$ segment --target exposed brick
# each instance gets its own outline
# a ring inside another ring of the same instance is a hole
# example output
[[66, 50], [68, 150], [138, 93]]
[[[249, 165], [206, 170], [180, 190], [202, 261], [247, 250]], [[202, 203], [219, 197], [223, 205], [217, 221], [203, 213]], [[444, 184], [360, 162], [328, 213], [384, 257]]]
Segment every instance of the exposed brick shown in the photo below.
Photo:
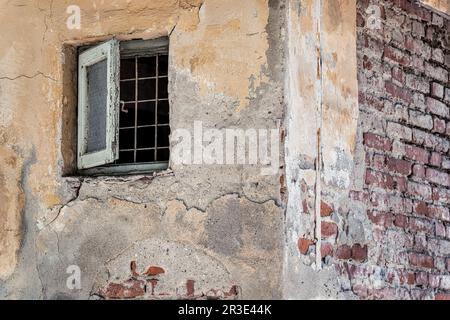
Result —
[[394, 189], [395, 183], [394, 185], [394, 180], [392, 176], [386, 173], [371, 170], [367, 170], [366, 173], [365, 181], [367, 185], [371, 185], [382, 188], [387, 189]]
[[410, 62], [410, 59], [408, 55], [401, 51], [395, 48], [391, 47], [385, 47], [384, 52], [384, 59], [387, 60], [397, 63], [404, 66], [409, 66]]
[[386, 81], [385, 86], [385, 88], [388, 93], [395, 98], [399, 99], [404, 102], [408, 104], [410, 104], [413, 100], [413, 96], [409, 90], [407, 89], [402, 88], [389, 81]]
[[409, 182], [408, 183], [408, 193], [412, 195], [418, 196], [424, 199], [425, 200], [431, 200], [432, 191], [431, 187], [423, 184], [417, 183], [411, 181]]
[[426, 175], [426, 169], [423, 165], [417, 164], [416, 163], [413, 167], [413, 176], [422, 179], [424, 179]]
[[442, 134], [446, 132], [446, 122], [443, 120], [438, 118], [434, 118], [433, 121], [433, 132], [442, 133]]
[[298, 241], [298, 247], [301, 254], [304, 255], [308, 254], [308, 253], [310, 246], [314, 244], [315, 243], [311, 240], [304, 238], [300, 238]]
[[335, 255], [337, 259], [345, 260], [349, 260], [351, 258], [352, 254], [352, 249], [350, 246], [346, 245], [341, 245], [336, 249], [336, 253]]
[[425, 94], [429, 94], [430, 90], [430, 86], [428, 81], [425, 79], [411, 74], [407, 74], [406, 77], [406, 86], [412, 90], [421, 92]]
[[396, 217], [395, 215], [394, 225], [401, 228], [406, 228], [406, 227], [408, 224], [408, 217], [404, 215], [397, 215]]
[[433, 98], [428, 97], [426, 102], [427, 104], [427, 109], [430, 113], [438, 115], [442, 117], [449, 118], [449, 109], [446, 104], [443, 103]]
[[325, 242], [321, 244], [321, 256], [324, 257], [329, 256], [333, 256], [333, 248], [332, 244]]
[[361, 262], [367, 260], [368, 250], [368, 249], [367, 245], [361, 246], [360, 244], [356, 244], [352, 246], [351, 252], [351, 256], [353, 260]]
[[386, 131], [389, 138], [396, 139], [400, 139], [410, 141], [412, 140], [412, 131], [410, 128], [394, 122], [388, 122]]
[[407, 175], [411, 174], [412, 170], [412, 163], [408, 161], [394, 158], [391, 157], [387, 159], [387, 165], [389, 169], [390, 170], [407, 176]]
[[438, 81], [446, 83], [448, 80], [448, 71], [438, 66], [434, 66], [431, 64], [427, 62], [425, 62], [425, 72], [428, 77], [438, 80]]
[[371, 133], [365, 133], [364, 136], [364, 143], [367, 147], [372, 148], [383, 151], [391, 151], [392, 147], [392, 142], [390, 139]]
[[405, 155], [410, 159], [426, 164], [429, 160], [430, 154], [427, 150], [414, 146], [405, 146]]
[[334, 211], [333, 207], [325, 202], [323, 201], [321, 201], [321, 215], [322, 217], [326, 217], [331, 216]]
[[414, 253], [410, 253], [409, 256], [409, 260], [411, 265], [413, 266], [425, 268], [434, 268], [434, 261], [432, 257], [427, 255]]
[[450, 293], [439, 293], [435, 295], [435, 300], [441, 300], [450, 301]]
[[333, 237], [337, 236], [338, 230], [338, 228], [336, 224], [332, 222], [322, 221], [321, 224], [321, 233], [323, 237]]
[[433, 166], [440, 167], [442, 164], [442, 155], [440, 153], [434, 152], [431, 155], [429, 163]]
[[450, 178], [449, 174], [446, 173], [432, 168], [428, 168], [426, 171], [426, 177], [428, 181], [445, 186], [450, 186]]
[[410, 123], [415, 126], [425, 129], [430, 130], [432, 129], [434, 125], [432, 116], [429, 115], [415, 110], [410, 110], [409, 113], [410, 119]]
[[436, 98], [441, 99], [443, 99], [444, 95], [444, 86], [436, 82], [433, 82], [431, 85], [431, 95]]
[[111, 299], [128, 299], [140, 297], [145, 294], [145, 281], [139, 280], [130, 279], [122, 283], [109, 283], [107, 287], [100, 293], [105, 297]]

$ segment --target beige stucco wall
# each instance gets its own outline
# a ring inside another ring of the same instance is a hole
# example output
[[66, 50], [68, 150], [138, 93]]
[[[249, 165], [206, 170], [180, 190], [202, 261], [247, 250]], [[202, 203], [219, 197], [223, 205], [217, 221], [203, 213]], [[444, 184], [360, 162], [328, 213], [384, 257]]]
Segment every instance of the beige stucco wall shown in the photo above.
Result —
[[[137, 264], [139, 269], [158, 264], [166, 270], [157, 290], [173, 296], [185, 294], [187, 279], [195, 280], [195, 293], [228, 292], [234, 284], [242, 288], [242, 296], [248, 298], [281, 297], [280, 273], [282, 256], [282, 204], [278, 174], [261, 177], [259, 167], [239, 166], [171, 166], [171, 170], [157, 176], [85, 178], [64, 176], [73, 163], [74, 113], [74, 47], [115, 37], [121, 40], [170, 36], [170, 71], [171, 127], [192, 130], [194, 120], [202, 121], [204, 127], [276, 128], [283, 116], [282, 104], [280, 24], [278, 4], [269, 6], [268, 0], [230, 1], [213, 0], [91, 1], [44, 1], [2, 0], [0, 4], [1, 42], [9, 45], [0, 47], [0, 185], [0, 244], [0, 277], [3, 281], [0, 291], [3, 297], [55, 298], [59, 297], [86, 298], [101, 291], [109, 282], [128, 278], [130, 262], [119, 257], [140, 255]], [[72, 291], [66, 288], [66, 267], [77, 264], [82, 270], [82, 290]], [[66, 23], [70, 14], [65, 11], [70, 4], [81, 7], [81, 29], [69, 30]], [[279, 31], [269, 36], [268, 28]]]
[[446, 0], [421, 0], [422, 3], [434, 9], [442, 12], [448, 14], [446, 15], [450, 15], [450, 1]]

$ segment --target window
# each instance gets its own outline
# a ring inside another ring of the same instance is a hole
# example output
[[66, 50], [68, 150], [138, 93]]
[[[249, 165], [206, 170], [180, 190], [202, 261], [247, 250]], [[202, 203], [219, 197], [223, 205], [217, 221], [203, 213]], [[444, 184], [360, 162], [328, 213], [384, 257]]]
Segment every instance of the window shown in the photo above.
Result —
[[136, 171], [148, 171], [167, 168], [170, 154], [169, 145], [170, 130], [169, 121], [168, 74], [168, 39], [162, 38], [154, 40], [143, 40], [120, 42], [112, 40], [85, 50], [79, 54], [78, 83], [78, 169], [88, 173], [124, 173]]

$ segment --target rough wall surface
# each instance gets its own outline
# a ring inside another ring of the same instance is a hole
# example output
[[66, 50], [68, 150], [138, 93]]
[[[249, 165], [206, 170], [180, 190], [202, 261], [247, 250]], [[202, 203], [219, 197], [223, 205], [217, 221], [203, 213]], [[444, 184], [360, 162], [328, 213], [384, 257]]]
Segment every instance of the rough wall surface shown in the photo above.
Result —
[[[357, 127], [346, 121], [346, 133], [355, 132], [356, 144], [346, 141], [350, 156], [337, 158], [338, 168], [343, 168], [343, 173], [350, 173], [349, 184], [333, 184], [327, 179], [326, 158], [333, 158], [333, 152], [325, 142], [317, 143], [312, 134], [302, 136], [310, 139], [309, 143], [318, 145], [322, 152], [311, 152], [309, 165], [305, 165], [306, 156], [299, 152], [291, 158], [294, 145], [289, 143], [290, 130], [296, 127], [287, 125], [288, 131], [286, 158], [287, 174], [298, 172], [288, 192], [289, 200], [287, 208], [287, 243], [291, 248], [285, 262], [285, 282], [285, 295], [289, 297], [311, 298], [412, 299], [448, 299], [450, 287], [449, 188], [449, 111], [450, 19], [436, 7], [432, 9], [422, 6], [418, 2], [405, 0], [379, 1], [359, 0], [357, 4], [357, 61], [359, 96], [358, 118]], [[320, 42], [320, 59], [324, 67], [320, 75], [321, 83], [311, 84], [301, 88], [316, 93], [324, 100], [316, 99], [303, 106], [308, 119], [324, 116], [327, 94], [343, 91], [340, 85], [326, 87], [326, 37], [325, 17], [318, 21], [320, 40], [314, 39], [302, 22], [296, 24], [305, 31], [298, 39], [289, 31], [290, 41], [306, 49], [301, 52], [313, 51]], [[300, 72], [309, 70], [300, 54], [287, 64], [295, 76], [299, 64]], [[342, 136], [339, 132], [340, 125], [336, 121], [320, 128], [337, 133], [333, 143], [338, 144]], [[304, 22], [321, 12], [326, 15], [326, 5], [317, 5], [315, 14], [305, 13]], [[296, 114], [291, 111], [295, 106], [287, 102], [287, 116]], [[322, 112], [315, 112], [311, 104], [317, 105], [322, 102]], [[296, 234], [298, 238], [298, 258], [293, 247]], [[343, 176], [335, 173], [327, 176], [338, 181]], [[308, 183], [306, 170], [299, 172], [298, 168], [310, 170]], [[315, 72], [311, 69], [309, 75], [311, 80]], [[317, 124], [306, 131], [317, 130]], [[303, 286], [307, 292], [294, 288]], [[292, 94], [290, 86], [285, 95]], [[318, 210], [320, 215], [310, 215]], [[300, 8], [305, 9], [306, 0]], [[341, 24], [335, 23], [338, 31]]]
[[[76, 100], [73, 95], [75, 62], [74, 48], [79, 45], [101, 41], [115, 36], [121, 40], [170, 36], [169, 88], [171, 104], [171, 127], [193, 131], [194, 121], [202, 121], [205, 128], [253, 128], [276, 129], [283, 115], [282, 70], [282, 18], [278, 1], [256, 0], [245, 1], [197, 0], [109, 1], [3, 1], [0, 12], [2, 24], [1, 41], [9, 45], [0, 48], [0, 191], [1, 208], [0, 213], [0, 293], [2, 298], [86, 298], [93, 297], [116, 298], [166, 298], [215, 296], [225, 298], [281, 298], [281, 279], [283, 216], [279, 173], [262, 177], [259, 166], [184, 166], [172, 164], [171, 169], [158, 175], [90, 178], [63, 176], [74, 161], [73, 146]], [[66, 285], [67, 267], [77, 265], [81, 271], [81, 290], [70, 290]], [[78, 5], [81, 9], [81, 29], [67, 29], [68, 5]]]
[[[371, 0], [245, 0], [172, 0], [91, 2], [2, 0], [0, 14], [3, 30], [0, 41], [12, 44], [0, 50], [0, 297], [49, 299], [120, 298], [245, 298], [450, 299], [450, 141], [449, 106], [450, 24], [447, 1]], [[201, 121], [206, 128], [282, 128], [280, 173], [262, 177], [259, 166], [170, 165], [170, 170], [158, 174], [116, 177], [80, 177], [73, 175], [76, 116], [76, 46], [106, 40], [114, 36], [121, 40], [170, 36], [169, 90], [171, 105], [171, 128], [193, 130], [194, 121]], [[81, 30], [66, 28], [67, 5], [78, 4], [82, 10]], [[74, 265], [81, 269], [81, 289], [72, 290], [66, 285], [68, 267]]]
[[[345, 275], [347, 288], [362, 298], [386, 298], [437, 299], [449, 297], [450, 284], [449, 197], [450, 187], [449, 164], [449, 114], [450, 20], [444, 15], [428, 10], [408, 1], [358, 1], [358, 73], [360, 92], [360, 142], [364, 147], [365, 160], [355, 170], [364, 176], [355, 176], [356, 181], [364, 182], [363, 188], [357, 187], [351, 194], [353, 199], [365, 204], [366, 215], [370, 222], [363, 224], [365, 240], [358, 249], [350, 242], [337, 248], [337, 258], [346, 260], [351, 247], [352, 256], [357, 252], [356, 262], [340, 263], [340, 270]], [[379, 5], [381, 9], [382, 30], [371, 29], [362, 18], [369, 4]]]

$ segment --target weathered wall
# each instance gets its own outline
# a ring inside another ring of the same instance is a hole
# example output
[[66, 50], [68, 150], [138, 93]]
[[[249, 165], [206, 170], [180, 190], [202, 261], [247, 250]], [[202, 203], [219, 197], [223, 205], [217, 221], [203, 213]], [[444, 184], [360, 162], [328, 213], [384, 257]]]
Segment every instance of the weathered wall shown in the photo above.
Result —
[[[0, 19], [5, 22], [0, 39], [12, 45], [0, 48], [0, 202], [0, 297], [11, 298], [158, 298], [218, 296], [222, 298], [379, 298], [441, 299], [450, 297], [449, 142], [449, 26], [447, 1], [376, 0], [285, 0], [230, 0], [112, 1], [102, 5], [86, 1], [1, 1]], [[279, 175], [261, 176], [259, 166], [187, 166], [171, 163], [171, 169], [160, 174], [125, 177], [66, 177], [73, 171], [76, 104], [74, 94], [75, 46], [110, 39], [153, 38], [166, 35], [170, 38], [170, 70], [171, 127], [192, 130], [194, 121], [202, 121], [205, 128], [275, 128], [281, 123], [284, 132]], [[77, 3], [82, 9], [81, 30], [66, 29], [66, 6]], [[66, 288], [66, 267], [77, 264], [82, 270], [82, 289], [73, 291]], [[370, 4], [381, 9], [374, 21]]]
[[[203, 126], [221, 129], [231, 127], [276, 129], [283, 115], [282, 82], [282, 29], [283, 17], [279, 11], [279, 1], [255, 0], [243, 1], [199, 0], [107, 1], [2, 1], [0, 5], [1, 41], [7, 45], [0, 48], [0, 200], [2, 204], [0, 211], [0, 295], [5, 298], [85, 298], [98, 295], [106, 297], [173, 297], [214, 295], [231, 298], [280, 298], [281, 294], [283, 215], [279, 175], [261, 176], [259, 166], [172, 166], [170, 171], [154, 176], [112, 177], [94, 178], [64, 177], [74, 160], [71, 147], [76, 102], [72, 91], [74, 63], [73, 47], [84, 43], [100, 41], [115, 36], [120, 39], [170, 37], [170, 73], [171, 127], [192, 130], [194, 120], [203, 121]], [[82, 289], [71, 291], [66, 286], [66, 267], [77, 264], [81, 269]], [[68, 4], [81, 7], [81, 30], [69, 30], [66, 26]], [[142, 276], [149, 266], [162, 268], [165, 272], [156, 276], [153, 271]]]
[[286, 81], [286, 97], [287, 101], [286, 122], [287, 133], [286, 142], [286, 171], [288, 187], [288, 195], [286, 231], [287, 250], [285, 254], [284, 277], [284, 293], [287, 298], [300, 298], [307, 299], [340, 297], [339, 288], [333, 268], [327, 267], [321, 270], [329, 248], [335, 244], [334, 231], [337, 227], [336, 217], [321, 210], [325, 199], [333, 199], [338, 203], [347, 199], [353, 167], [358, 114], [356, 68], [356, 1], [347, 0], [343, 1], [290, 1], [288, 13], [288, 57]]
[[[325, 277], [332, 277], [338, 281], [328, 295], [345, 298], [380, 299], [448, 299], [450, 287], [449, 194], [450, 179], [449, 172], [449, 42], [450, 20], [441, 12], [424, 7], [416, 2], [405, 0], [372, 1], [362, 0], [357, 2], [357, 56], [359, 96], [358, 121], [355, 133], [356, 145], [348, 142], [348, 146], [354, 145], [352, 161], [341, 157], [339, 162], [351, 172], [348, 190], [339, 189], [323, 180], [326, 169], [320, 166], [319, 171], [323, 170], [321, 186], [317, 192], [317, 180], [314, 181], [316, 188], [309, 193], [316, 199], [321, 196], [320, 211], [321, 219], [321, 235], [313, 237], [311, 229], [317, 230], [317, 215], [307, 234], [299, 233], [298, 249], [302, 265], [286, 271], [301, 275], [311, 273], [306, 265], [317, 269], [317, 246], [320, 245], [323, 271], [315, 273], [319, 289], [334, 283]], [[300, 193], [297, 204], [304, 203], [300, 216], [310, 217], [308, 199]], [[289, 173], [290, 160], [287, 156], [286, 165]], [[294, 296], [300, 293], [290, 286]], [[338, 133], [339, 124], [331, 127]], [[321, 153], [326, 167], [325, 152]], [[328, 293], [321, 289], [318, 296]]]

